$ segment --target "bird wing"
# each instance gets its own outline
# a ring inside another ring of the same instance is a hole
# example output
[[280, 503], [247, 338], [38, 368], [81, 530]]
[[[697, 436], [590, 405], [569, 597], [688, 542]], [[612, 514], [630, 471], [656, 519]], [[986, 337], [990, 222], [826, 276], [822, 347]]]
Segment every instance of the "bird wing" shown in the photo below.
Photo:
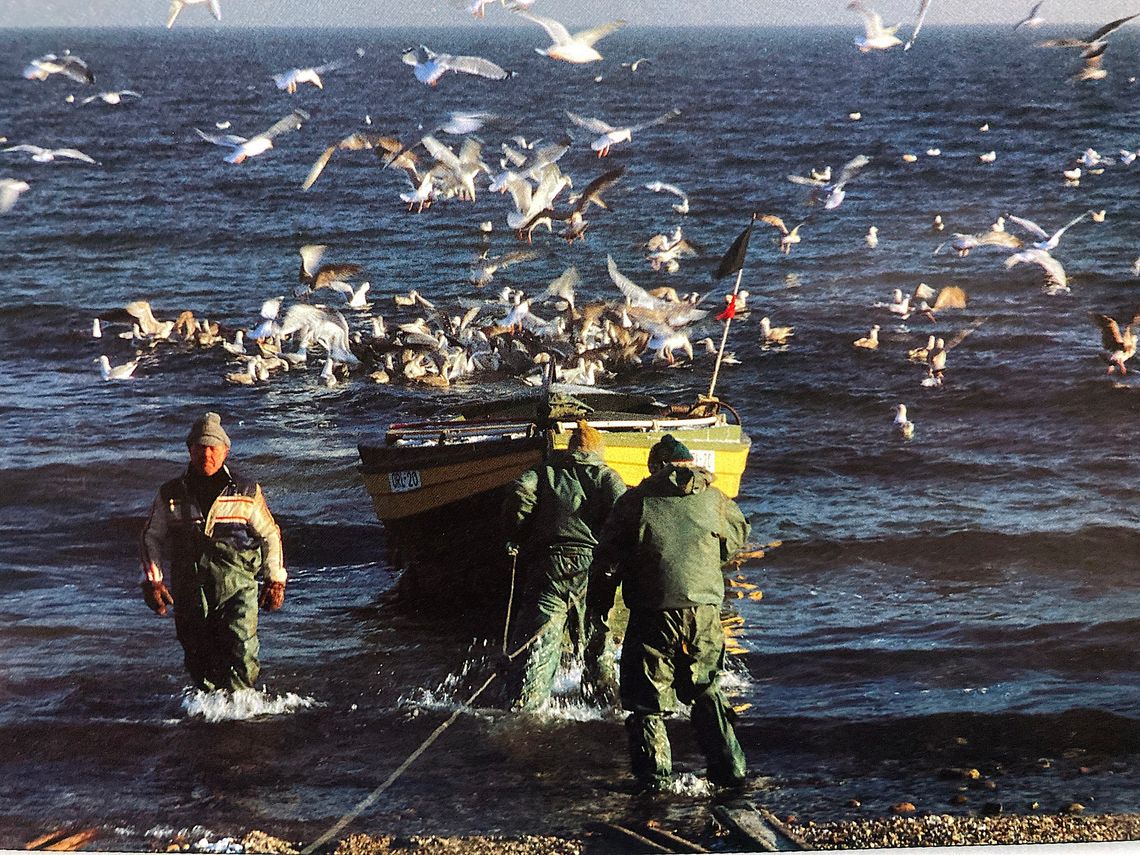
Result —
[[440, 57], [440, 61], [448, 70], [470, 74], [496, 80], [501, 80], [509, 77], [510, 73], [495, 63], [482, 57], [468, 55]]
[[795, 184], [818, 187], [822, 187], [826, 185], [825, 181], [808, 177], [796, 175], [788, 175], [786, 179]]
[[564, 25], [555, 19], [538, 16], [524, 10], [518, 10], [516, 14], [541, 26], [547, 33], [550, 38], [555, 44], [559, 45], [568, 43], [571, 39], [569, 32]]
[[362, 270], [361, 265], [353, 263], [334, 263], [321, 266], [314, 277], [313, 284], [314, 290], [323, 287], [327, 287], [332, 283], [357, 274]]
[[63, 65], [61, 70], [66, 76], [81, 83], [94, 83], [95, 77], [85, 62], [77, 57], [68, 56], [64, 58]]
[[625, 167], [618, 167], [604, 173], [591, 181], [583, 190], [574, 209], [582, 214], [591, 202], [608, 211], [608, 205], [600, 197], [601, 192], [620, 178], [624, 173]]
[[571, 266], [556, 278], [550, 282], [541, 296], [542, 299], [554, 297], [565, 300], [572, 306], [574, 305], [574, 290], [581, 282], [581, 278], [577, 271], [575, 266]]
[[949, 341], [945, 345], [943, 350], [948, 351], [953, 349], [963, 342], [968, 336], [974, 332], [984, 323], [989, 319], [985, 317], [978, 319], [968, 327], [960, 331]]
[[607, 267], [611, 279], [626, 298], [630, 305], [644, 308], [657, 309], [662, 302], [652, 297], [644, 288], [635, 283], [619, 271], [611, 256], [607, 256]]
[[299, 252], [301, 259], [301, 265], [299, 281], [310, 281], [315, 278], [322, 257], [327, 248], [327, 245], [314, 245], [310, 244], [299, 247]]
[[952, 285], [943, 287], [938, 293], [932, 306], [932, 310], [949, 309], [965, 309], [967, 304], [967, 296], [965, 291], [961, 287]]
[[1011, 214], [1007, 218], [1016, 224], [1021, 226], [1035, 235], [1044, 240], [1048, 239], [1050, 236], [1044, 229], [1034, 222]]
[[757, 217], [757, 219], [776, 228], [781, 234], [786, 235], [789, 233], [785, 223], [779, 216], [772, 214], [764, 214]]
[[210, 12], [215, 19], [221, 21], [221, 9], [219, 0], [208, 0], [208, 4]]
[[629, 131], [634, 132], [658, 125], [663, 124], [679, 115], [681, 111], [677, 107], [668, 112], [651, 120], [638, 125], [630, 126]]
[[865, 36], [869, 39], [873, 39], [885, 34], [882, 18], [877, 12], [865, 6], [857, 0], [852, 1], [847, 8], [860, 14], [864, 19]]
[[582, 43], [591, 46], [605, 36], [625, 25], [626, 21], [623, 19], [617, 19], [574, 34], [574, 40]]
[[999, 231], [991, 230], [979, 235], [970, 235], [974, 240], [974, 245], [985, 245], [1000, 246], [1017, 249], [1022, 246], [1022, 242], [1017, 236], [1004, 231]]
[[921, 0], [919, 10], [915, 24], [911, 33], [904, 45], [904, 51], [909, 50], [916, 39], [922, 27], [931, 2], [931, 0]]
[[180, 0], [172, 0], [168, 12], [166, 24], [167, 29], [171, 28], [183, 7], [184, 3]]
[[53, 153], [56, 156], [62, 156], [90, 163], [95, 164], [95, 160], [86, 154], [79, 150], [71, 148], [55, 149]]
[[421, 142], [430, 155], [438, 162], [442, 164], [445, 168], [454, 173], [458, 173], [461, 168], [460, 160], [454, 152], [448, 147], [433, 137], [429, 135], [422, 138]]
[[349, 59], [336, 59], [312, 69], [316, 74], [322, 74], [340, 69], [348, 66], [352, 64], [353, 60]]
[[1043, 2], [1043, 0], [1034, 5], [1026, 16], [1014, 25], [1013, 29], [1015, 30], [1035, 18]]
[[1117, 322], [1112, 318], [1104, 314], [1093, 314], [1093, 320], [1098, 326], [1101, 332], [1102, 345], [1105, 350], [1113, 351], [1123, 346], [1124, 342]]
[[202, 139], [215, 145], [234, 148], [247, 142], [247, 138], [232, 134], [213, 134], [205, 132], [197, 128], [193, 129]]
[[323, 171], [338, 146], [334, 145], [326, 148], [314, 163], [302, 185], [302, 190], [308, 190], [315, 182]]
[[567, 116], [574, 124], [584, 128], [596, 134], [605, 134], [614, 131], [615, 127], [598, 118], [582, 116], [567, 110], [565, 112]]
[[276, 122], [258, 136], [269, 139], [273, 139], [283, 133], [300, 128], [304, 122], [309, 120], [310, 114], [303, 110], [299, 109], [295, 109], [289, 114]]
[[1111, 22], [1103, 26], [1086, 39], [1087, 44], [1092, 44], [1101, 40], [1137, 16], [1138, 13]]
[[1020, 263], [1029, 263], [1038, 265], [1045, 271], [1047, 278], [1062, 287], [1067, 287], [1067, 277], [1061, 263], [1046, 251], [1035, 249], [1029, 249], [1009, 256], [1005, 262], [1007, 270]]
[[841, 170], [838, 178], [833, 185], [834, 189], [842, 189], [844, 185], [858, 175], [870, 162], [870, 157], [860, 154], [845, 163]]
[[1087, 211], [1074, 218], [1056, 231], [1049, 239], [1052, 240], [1059, 240], [1067, 229], [1089, 216], [1093, 212]]

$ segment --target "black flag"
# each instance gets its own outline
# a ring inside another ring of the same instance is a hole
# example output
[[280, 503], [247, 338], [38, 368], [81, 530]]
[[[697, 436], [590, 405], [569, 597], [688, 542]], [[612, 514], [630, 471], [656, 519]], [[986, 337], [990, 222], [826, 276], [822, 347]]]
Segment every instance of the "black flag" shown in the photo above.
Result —
[[749, 224], [734, 241], [722, 258], [715, 273], [715, 278], [720, 279], [741, 270], [744, 264], [750, 236], [753, 228], [753, 222]]

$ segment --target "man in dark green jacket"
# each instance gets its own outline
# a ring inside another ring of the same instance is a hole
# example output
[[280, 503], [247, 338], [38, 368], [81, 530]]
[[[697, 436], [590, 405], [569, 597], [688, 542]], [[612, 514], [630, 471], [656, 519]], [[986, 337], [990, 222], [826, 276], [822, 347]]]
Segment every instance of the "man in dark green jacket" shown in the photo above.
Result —
[[650, 450], [650, 476], [622, 496], [606, 524], [596, 551], [596, 567], [607, 571], [594, 577], [589, 598], [593, 634], [608, 632], [604, 621], [619, 581], [630, 615], [619, 668], [622, 707], [631, 713], [626, 721], [633, 774], [643, 789], [651, 791], [669, 790], [672, 780], [672, 756], [664, 719], [673, 711], [676, 701], [692, 706], [691, 720], [708, 766], [708, 780], [719, 787], [738, 787], [745, 782], [745, 759], [732, 725], [735, 715], [717, 684], [724, 665], [725, 647], [720, 611], [724, 596], [722, 565], [745, 543], [751, 528], [737, 505], [712, 484], [713, 473], [694, 464], [688, 448], [668, 434]]
[[[571, 634], [579, 643], [584, 636], [587, 580], [598, 536], [616, 500], [627, 490], [620, 476], [600, 459], [605, 443], [598, 431], [581, 420], [569, 439], [566, 452], [553, 452], [547, 462], [523, 473], [503, 501], [502, 523], [510, 551], [515, 549], [526, 572], [520, 614], [512, 635], [512, 649], [516, 649], [538, 633], [526, 660], [525, 668], [510, 687], [514, 709], [535, 710], [549, 698], [562, 653], [564, 633], [572, 617]], [[587, 675], [596, 671], [597, 663], [587, 662]]]

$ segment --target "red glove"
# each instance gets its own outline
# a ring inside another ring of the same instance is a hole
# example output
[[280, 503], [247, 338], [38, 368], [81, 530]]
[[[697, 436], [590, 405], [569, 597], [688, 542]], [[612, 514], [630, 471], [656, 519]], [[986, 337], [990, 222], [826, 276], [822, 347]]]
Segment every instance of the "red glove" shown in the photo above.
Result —
[[285, 582], [271, 581], [265, 584], [260, 599], [260, 606], [269, 611], [276, 611], [283, 605], [285, 593]]
[[141, 586], [145, 603], [156, 613], [161, 616], [166, 614], [168, 605], [173, 605], [174, 600], [163, 581], [144, 581]]

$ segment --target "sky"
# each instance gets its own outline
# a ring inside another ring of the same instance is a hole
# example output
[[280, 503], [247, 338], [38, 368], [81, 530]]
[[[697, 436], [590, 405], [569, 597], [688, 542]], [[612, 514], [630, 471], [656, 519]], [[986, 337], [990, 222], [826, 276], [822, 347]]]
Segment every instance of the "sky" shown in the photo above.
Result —
[[[185, 8], [177, 26], [311, 26], [316, 22], [327, 26], [516, 25], [526, 25], [495, 4], [481, 22], [462, 10], [469, 0], [220, 0], [224, 21], [215, 23], [203, 6]], [[823, 24], [858, 26], [857, 16], [846, 8], [847, 0], [537, 0], [534, 12], [561, 20], [569, 26], [586, 26], [615, 18], [624, 18], [631, 24], [782, 25]], [[0, 27], [85, 26], [164, 26], [169, 0], [0, 0]], [[1025, 15], [1035, 0], [932, 0], [926, 25], [965, 23], [1012, 23]], [[1040, 14], [1053, 24], [1086, 23], [1096, 26], [1140, 11], [1139, 0], [1045, 0]], [[879, 11], [888, 23], [913, 21], [919, 0], [865, 0], [865, 4]]]

